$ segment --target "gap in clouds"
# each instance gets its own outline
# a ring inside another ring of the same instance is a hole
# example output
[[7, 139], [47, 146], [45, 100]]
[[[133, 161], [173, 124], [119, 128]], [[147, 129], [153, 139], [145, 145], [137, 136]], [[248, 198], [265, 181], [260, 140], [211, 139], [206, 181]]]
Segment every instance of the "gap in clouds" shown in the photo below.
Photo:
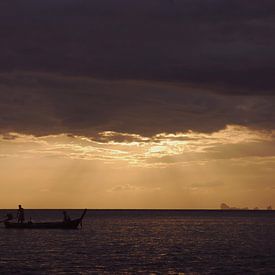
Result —
[[9, 133], [0, 136], [2, 151], [1, 153], [2, 157], [17, 157], [30, 158], [34, 156], [39, 156], [43, 157], [86, 160], [99, 160], [105, 163], [127, 163], [134, 166], [140, 166], [169, 165], [175, 163], [182, 163], [208, 161], [222, 159], [234, 159], [250, 157], [270, 157], [275, 156], [275, 143], [274, 134], [266, 131], [251, 130], [249, 128], [231, 125], [222, 130], [208, 134], [189, 131], [184, 133], [162, 133], [148, 138], [136, 134], [109, 132], [99, 133], [95, 138], [64, 134], [44, 136], [37, 137], [33, 135], [29, 135], [17, 133]]
[[[0, 136], [0, 164], [2, 168], [0, 179], [2, 183], [3, 206], [10, 207], [19, 200], [29, 207], [47, 207], [50, 202], [51, 207], [71, 208], [86, 206], [94, 208], [218, 208], [222, 201], [229, 201], [237, 205], [246, 205], [250, 207], [264, 207], [268, 204], [272, 204], [272, 199], [275, 194], [274, 181], [275, 149], [274, 142], [274, 134], [267, 131], [261, 131], [233, 125], [213, 133], [200, 133], [191, 131], [179, 133], [160, 133], [150, 138], [135, 134], [110, 132], [103, 132], [95, 138], [82, 136], [63, 134], [39, 136], [16, 133], [8, 133]], [[127, 140], [116, 139], [116, 135], [126, 137]], [[15, 190], [12, 197], [8, 195], [11, 189]], [[103, 141], [98, 138], [101, 134]], [[34, 200], [32, 193], [36, 194]]]

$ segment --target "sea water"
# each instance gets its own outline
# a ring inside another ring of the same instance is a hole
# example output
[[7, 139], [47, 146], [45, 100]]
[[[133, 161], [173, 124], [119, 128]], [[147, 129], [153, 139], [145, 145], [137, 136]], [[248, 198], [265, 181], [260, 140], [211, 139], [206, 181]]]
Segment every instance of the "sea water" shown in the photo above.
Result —
[[[2, 223], [0, 227], [0, 274], [143, 274], [245, 274], [249, 273], [266, 274], [275, 274], [275, 211], [155, 211], [151, 210], [143, 211], [117, 211], [89, 210], [83, 222], [83, 228], [78, 230], [27, 230], [5, 229]], [[62, 210], [25, 210], [26, 220], [30, 215], [33, 221], [50, 221], [62, 219]], [[81, 215], [81, 210], [67, 210], [73, 219]], [[0, 210], [0, 218], [8, 212], [14, 211]]]

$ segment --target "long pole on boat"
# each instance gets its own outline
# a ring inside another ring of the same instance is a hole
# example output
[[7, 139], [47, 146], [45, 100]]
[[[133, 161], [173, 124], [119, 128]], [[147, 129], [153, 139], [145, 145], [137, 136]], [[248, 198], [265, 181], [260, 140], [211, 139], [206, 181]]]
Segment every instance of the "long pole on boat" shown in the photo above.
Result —
[[87, 209], [84, 209], [84, 210], [80, 218], [80, 223], [79, 223], [82, 229], [82, 221], [87, 211]]

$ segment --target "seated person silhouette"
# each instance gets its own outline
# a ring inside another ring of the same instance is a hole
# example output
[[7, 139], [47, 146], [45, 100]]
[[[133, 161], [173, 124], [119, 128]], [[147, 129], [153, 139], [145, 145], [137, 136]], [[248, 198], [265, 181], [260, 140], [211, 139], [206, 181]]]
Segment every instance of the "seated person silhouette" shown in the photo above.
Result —
[[70, 222], [71, 220], [69, 216], [66, 211], [63, 211], [63, 217], [64, 215], [63, 222]]

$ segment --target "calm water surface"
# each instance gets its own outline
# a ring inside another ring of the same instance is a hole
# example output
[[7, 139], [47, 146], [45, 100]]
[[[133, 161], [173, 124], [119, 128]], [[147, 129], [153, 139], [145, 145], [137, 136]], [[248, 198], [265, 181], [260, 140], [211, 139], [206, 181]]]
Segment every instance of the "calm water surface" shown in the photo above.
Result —
[[[181, 273], [216, 274], [275, 274], [275, 211], [183, 211], [89, 211], [85, 217], [83, 230], [9, 230], [0, 225], [0, 274], [138, 274], [177, 274]], [[32, 221], [45, 220], [57, 220], [62, 218], [61, 210], [26, 210], [26, 216], [32, 216]], [[73, 210], [69, 211], [72, 218], [80, 215], [82, 211]], [[8, 211], [0, 210], [1, 218]]]

